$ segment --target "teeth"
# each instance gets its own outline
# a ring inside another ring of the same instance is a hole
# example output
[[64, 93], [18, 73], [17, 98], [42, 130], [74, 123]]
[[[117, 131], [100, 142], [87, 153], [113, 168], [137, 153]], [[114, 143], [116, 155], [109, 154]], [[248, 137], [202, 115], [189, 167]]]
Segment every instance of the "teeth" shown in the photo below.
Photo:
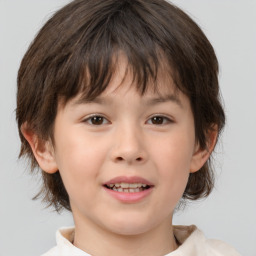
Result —
[[115, 191], [127, 193], [134, 193], [139, 192], [144, 190], [148, 185], [140, 183], [116, 183], [114, 184], [108, 184], [107, 186], [113, 190]]
[[145, 188], [147, 186], [146, 184], [138, 183], [117, 183], [113, 184], [107, 185], [112, 188], [114, 187], [119, 188], [121, 187], [122, 189], [133, 188], [141, 188], [141, 187]]
[[122, 183], [120, 184], [121, 188], [126, 189], [124, 188], [129, 188], [129, 184], [127, 183]]
[[120, 187], [118, 188], [113, 187], [113, 190], [118, 192], [129, 193], [133, 193], [140, 192], [144, 190], [143, 188], [126, 188], [124, 189]]
[[122, 182], [120, 183], [112, 183], [107, 185], [107, 187], [113, 190], [118, 192], [129, 193], [134, 193], [143, 191], [148, 186], [147, 184], [139, 183], [128, 183]]
[[131, 183], [129, 187], [131, 188], [135, 188], [142, 187], [142, 184], [134, 183], [132, 185]]

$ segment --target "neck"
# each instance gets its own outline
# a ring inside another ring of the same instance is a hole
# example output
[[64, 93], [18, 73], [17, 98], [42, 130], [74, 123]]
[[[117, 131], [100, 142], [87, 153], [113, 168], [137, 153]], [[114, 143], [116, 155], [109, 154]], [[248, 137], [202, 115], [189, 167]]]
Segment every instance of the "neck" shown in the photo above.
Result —
[[119, 255], [126, 256], [131, 255], [135, 256], [137, 255], [142, 256], [147, 255], [164, 255], [169, 253], [175, 250], [178, 246], [176, 242], [175, 238], [173, 234], [173, 229], [170, 217], [169, 223], [165, 222], [155, 228], [140, 234], [133, 235], [129, 235], [117, 234], [109, 231], [93, 224], [86, 220], [82, 222], [77, 223], [75, 219], [75, 224], [76, 228], [75, 230], [74, 245], [80, 249], [92, 255]]

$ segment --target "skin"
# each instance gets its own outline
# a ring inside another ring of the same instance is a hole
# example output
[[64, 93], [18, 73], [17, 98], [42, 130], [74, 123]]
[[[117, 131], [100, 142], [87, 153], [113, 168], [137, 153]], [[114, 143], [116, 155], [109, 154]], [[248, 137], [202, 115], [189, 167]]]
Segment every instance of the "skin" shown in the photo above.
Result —
[[[74, 245], [92, 255], [163, 255], [169, 253], [177, 248], [173, 233], [172, 222], [173, 212], [185, 189], [190, 172], [197, 172], [207, 160], [215, 144], [216, 134], [209, 135], [208, 151], [200, 149], [195, 140], [194, 120], [190, 105], [189, 99], [180, 92], [175, 91], [175, 86], [172, 80], [163, 74], [159, 76], [157, 83], [160, 94], [149, 89], [142, 97], [137, 91], [132, 81], [132, 75], [128, 72], [123, 80], [127, 62], [121, 58], [118, 68], [106, 90], [94, 102], [81, 102], [79, 95], [70, 101], [64, 106], [60, 103], [54, 126], [54, 147], [49, 141], [43, 142], [38, 140], [37, 136], [23, 126], [23, 134], [30, 144], [40, 166], [46, 172], [53, 173], [59, 170], [69, 196], [76, 229]], [[107, 193], [103, 186], [107, 181], [118, 176], [138, 176], [148, 180], [153, 184], [152, 192], [141, 201], [134, 203], [121, 202]]]

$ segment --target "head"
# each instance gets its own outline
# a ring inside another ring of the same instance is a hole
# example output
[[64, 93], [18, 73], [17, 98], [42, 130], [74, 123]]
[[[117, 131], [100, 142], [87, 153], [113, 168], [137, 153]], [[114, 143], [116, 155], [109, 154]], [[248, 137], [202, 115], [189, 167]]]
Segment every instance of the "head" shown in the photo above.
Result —
[[[20, 155], [28, 158], [31, 163], [31, 170], [39, 169], [41, 173], [43, 182], [42, 188], [39, 193], [48, 204], [54, 206], [56, 210], [65, 209], [71, 210], [69, 196], [64, 185], [59, 171], [54, 167], [52, 173], [41, 169], [31, 147], [31, 143], [37, 144], [39, 148], [46, 145], [55, 149], [55, 124], [58, 111], [78, 97], [88, 101], [92, 101], [107, 91], [121, 63], [126, 63], [120, 87], [127, 76], [131, 77], [131, 84], [142, 97], [150, 91], [161, 94], [161, 88], [158, 81], [164, 75], [173, 82], [175, 94], [182, 94], [188, 99], [193, 118], [195, 140], [199, 148], [211, 152], [224, 125], [225, 119], [219, 96], [218, 75], [218, 63], [213, 48], [200, 28], [180, 9], [163, 0], [106, 0], [76, 0], [67, 5], [55, 14], [44, 26], [39, 32], [22, 60], [18, 75], [17, 112], [17, 119], [20, 133], [21, 147]], [[213, 187], [214, 177], [209, 157], [198, 170], [192, 170], [181, 198], [195, 200], [209, 195]]]

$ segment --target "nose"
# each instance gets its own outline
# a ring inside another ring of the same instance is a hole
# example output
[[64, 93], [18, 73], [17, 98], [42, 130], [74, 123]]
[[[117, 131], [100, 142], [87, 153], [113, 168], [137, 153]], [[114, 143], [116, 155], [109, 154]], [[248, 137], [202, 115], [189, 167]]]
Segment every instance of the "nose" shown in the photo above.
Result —
[[112, 161], [116, 163], [125, 163], [130, 165], [135, 164], [142, 164], [146, 162], [147, 160], [147, 155], [145, 145], [145, 141], [143, 137], [142, 133], [139, 128], [134, 127], [131, 125], [126, 125], [125, 127], [121, 127], [116, 131], [113, 139], [114, 141], [114, 145], [111, 154]]

